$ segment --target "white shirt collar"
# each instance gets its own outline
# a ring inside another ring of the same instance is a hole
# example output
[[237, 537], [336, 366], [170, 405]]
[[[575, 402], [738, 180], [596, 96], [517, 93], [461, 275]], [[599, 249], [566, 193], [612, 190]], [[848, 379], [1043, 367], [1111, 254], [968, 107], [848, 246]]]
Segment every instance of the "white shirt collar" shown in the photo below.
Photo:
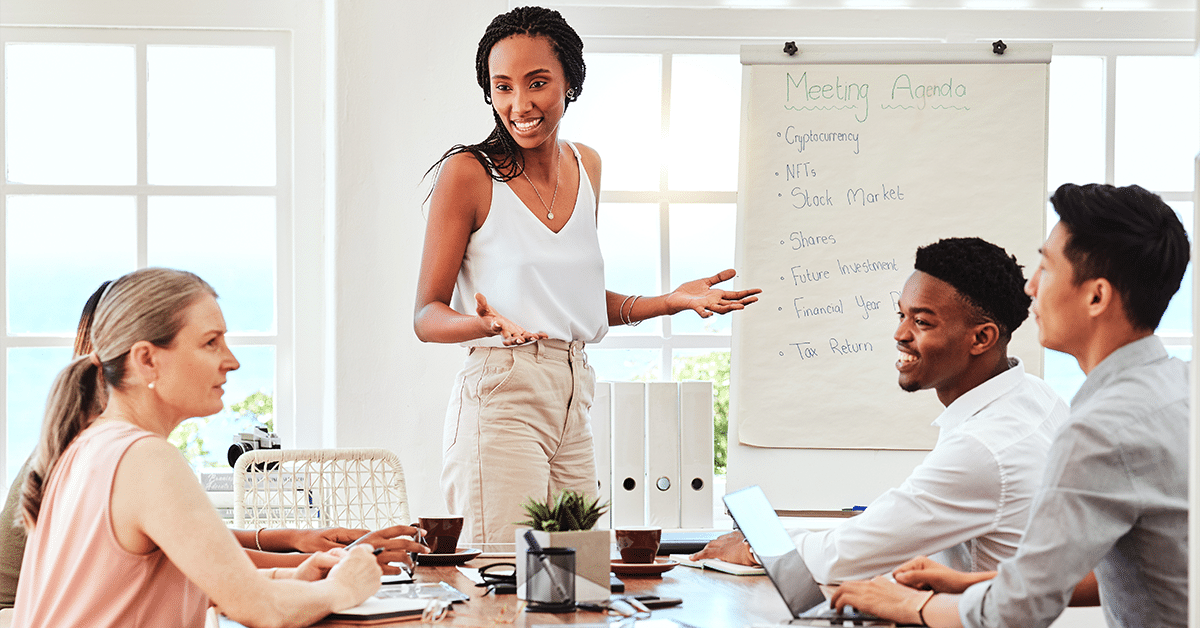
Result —
[[953, 430], [995, 400], [1019, 385], [1025, 379], [1025, 369], [1019, 357], [1009, 357], [1010, 368], [966, 392], [949, 405], [931, 424], [945, 431]]

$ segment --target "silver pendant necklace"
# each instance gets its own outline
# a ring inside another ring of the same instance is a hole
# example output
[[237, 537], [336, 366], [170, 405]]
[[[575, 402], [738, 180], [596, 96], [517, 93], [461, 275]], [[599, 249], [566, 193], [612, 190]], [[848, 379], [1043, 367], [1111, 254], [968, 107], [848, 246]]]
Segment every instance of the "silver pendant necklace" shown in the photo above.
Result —
[[536, 187], [528, 176], [524, 169], [522, 169], [522, 174], [530, 184], [542, 205], [547, 209], [547, 220], [554, 220], [553, 210], [561, 178], [561, 148], [560, 146], [558, 165], [556, 169], [556, 182], [551, 203], [547, 206]]

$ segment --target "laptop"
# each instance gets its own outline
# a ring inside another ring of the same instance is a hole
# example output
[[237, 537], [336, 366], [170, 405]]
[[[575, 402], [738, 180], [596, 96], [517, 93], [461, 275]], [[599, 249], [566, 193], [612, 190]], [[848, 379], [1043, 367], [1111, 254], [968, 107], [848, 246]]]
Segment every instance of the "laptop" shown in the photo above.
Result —
[[840, 613], [831, 607], [768, 500], [759, 486], [755, 485], [723, 496], [724, 501], [730, 514], [762, 564], [767, 575], [783, 599], [794, 619], [784, 623], [790, 625], [827, 626], [895, 626], [895, 623], [847, 607]]

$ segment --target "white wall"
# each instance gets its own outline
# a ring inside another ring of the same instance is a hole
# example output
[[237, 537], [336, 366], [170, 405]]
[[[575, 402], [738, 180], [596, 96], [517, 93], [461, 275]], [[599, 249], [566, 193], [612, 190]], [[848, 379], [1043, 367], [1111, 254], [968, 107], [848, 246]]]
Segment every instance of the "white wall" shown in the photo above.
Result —
[[452, 144], [480, 142], [490, 131], [492, 118], [475, 81], [474, 58], [477, 43], [490, 19], [508, 9], [505, 0], [457, 0], [450, 2], [369, 2], [350, 0], [337, 2], [337, 196], [335, 232], [325, 234], [332, 240], [337, 271], [333, 294], [336, 309], [334, 387], [336, 398], [333, 415], [324, 418], [336, 425], [334, 446], [382, 446], [397, 452], [404, 464], [413, 516], [446, 511], [439, 487], [442, 423], [453, 377], [466, 352], [457, 346], [421, 344], [412, 332], [412, 313], [424, 231], [422, 174]]

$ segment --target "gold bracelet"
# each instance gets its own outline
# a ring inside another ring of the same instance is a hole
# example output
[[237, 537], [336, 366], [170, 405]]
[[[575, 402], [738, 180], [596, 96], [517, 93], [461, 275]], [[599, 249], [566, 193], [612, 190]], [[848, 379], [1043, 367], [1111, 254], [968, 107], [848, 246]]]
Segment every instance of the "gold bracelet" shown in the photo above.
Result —
[[923, 615], [923, 611], [929, 602], [938, 592], [931, 590], [922, 603], [918, 608], [918, 616], [921, 626], [927, 626], [927, 623], [924, 619]]
[[264, 551], [260, 543], [260, 533], [266, 528], [264, 527], [256, 530], [255, 535], [255, 541], [258, 551]]

